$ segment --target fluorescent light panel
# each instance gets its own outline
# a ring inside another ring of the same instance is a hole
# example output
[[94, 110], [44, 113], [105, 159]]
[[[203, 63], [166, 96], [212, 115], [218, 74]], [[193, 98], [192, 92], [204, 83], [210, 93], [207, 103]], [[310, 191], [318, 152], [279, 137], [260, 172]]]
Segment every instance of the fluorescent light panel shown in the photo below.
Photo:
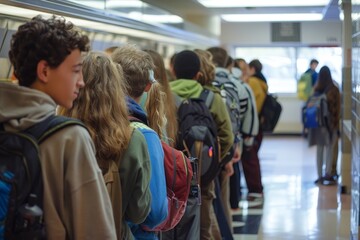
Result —
[[182, 23], [183, 21], [184, 20], [180, 17], [176, 15], [165, 14], [161, 15], [157, 15], [143, 14], [141, 12], [137, 12], [136, 11], [132, 12], [128, 13], [130, 14], [126, 14], [126, 16], [135, 20], [142, 20], [146, 22], [165, 23]]
[[215, 0], [197, 0], [199, 3], [206, 7], [211, 8], [219, 8], [242, 7], [284, 7], [307, 6], [324, 6], [329, 4], [330, 0], [250, 0], [246, 1], [242, 0], [243, 1], [237, 0], [221, 0], [223, 1]]
[[287, 22], [294, 21], [320, 21], [323, 19], [323, 15], [319, 13], [312, 13], [310, 14], [227, 14], [221, 15], [221, 18], [229, 22], [278, 22], [282, 21], [284, 22], [289, 21]]

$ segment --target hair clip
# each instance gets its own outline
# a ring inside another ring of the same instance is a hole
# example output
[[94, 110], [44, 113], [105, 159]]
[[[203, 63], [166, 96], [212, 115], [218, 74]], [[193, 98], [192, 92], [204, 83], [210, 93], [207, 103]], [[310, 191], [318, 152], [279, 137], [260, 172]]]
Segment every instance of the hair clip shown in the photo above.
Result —
[[154, 71], [151, 69], [147, 71], [149, 71], [149, 79], [152, 84], [156, 83], [157, 82], [155, 78], [154, 77]]

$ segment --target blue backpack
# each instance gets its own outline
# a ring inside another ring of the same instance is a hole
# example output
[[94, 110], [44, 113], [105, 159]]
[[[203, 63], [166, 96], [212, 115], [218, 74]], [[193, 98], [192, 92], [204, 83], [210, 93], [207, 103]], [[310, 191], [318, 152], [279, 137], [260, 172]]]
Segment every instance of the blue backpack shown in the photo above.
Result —
[[42, 216], [43, 200], [43, 184], [40, 159], [39, 158], [39, 145], [57, 131], [71, 125], [80, 125], [86, 127], [78, 120], [57, 116], [52, 116], [22, 132], [9, 132], [5, 131], [3, 125], [0, 123], [0, 239], [45, 239], [45, 234], [44, 221]]
[[326, 95], [327, 94], [323, 93], [319, 95], [314, 95], [309, 98], [306, 105], [303, 109], [303, 123], [305, 128], [312, 128], [327, 127], [329, 122], [330, 115], [329, 114]]

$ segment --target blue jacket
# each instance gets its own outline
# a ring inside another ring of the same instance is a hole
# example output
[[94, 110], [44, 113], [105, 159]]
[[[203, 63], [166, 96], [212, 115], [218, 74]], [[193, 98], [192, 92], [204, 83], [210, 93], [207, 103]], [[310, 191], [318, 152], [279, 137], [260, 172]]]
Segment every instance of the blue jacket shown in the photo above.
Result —
[[316, 82], [317, 82], [318, 74], [314, 69], [313, 71], [310, 67], [306, 72], [307, 74], [308, 72], [311, 73], [312, 81], [312, 86], [315, 86]]
[[[150, 191], [152, 197], [151, 210], [145, 221], [141, 225], [150, 228], [154, 228], [165, 220], [168, 214], [168, 206], [164, 165], [164, 154], [159, 137], [156, 132], [151, 129], [147, 126], [147, 117], [143, 109], [132, 99], [128, 97], [127, 102], [130, 116], [132, 116], [140, 120], [142, 122], [133, 122], [132, 125], [140, 131], [141, 131], [147, 142], [151, 165]], [[128, 223], [135, 238], [136, 239], [158, 239], [157, 234], [153, 232], [147, 232], [142, 229], [140, 225], [132, 224], [134, 223]]]

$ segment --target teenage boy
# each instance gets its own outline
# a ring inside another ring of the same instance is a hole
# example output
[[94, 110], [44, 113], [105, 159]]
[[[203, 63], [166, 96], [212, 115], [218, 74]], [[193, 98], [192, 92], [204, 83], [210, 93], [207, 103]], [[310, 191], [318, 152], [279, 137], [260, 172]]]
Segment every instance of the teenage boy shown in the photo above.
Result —
[[[89, 39], [76, 29], [73, 24], [55, 16], [47, 20], [37, 16], [19, 27], [17, 32], [12, 37], [9, 57], [20, 86], [10, 83], [0, 83], [0, 122], [6, 131], [14, 132], [23, 131], [55, 114], [57, 104], [70, 109], [84, 83], [82, 76], [82, 65], [81, 52], [88, 50]], [[41, 144], [39, 149], [44, 187], [43, 198], [43, 208], [47, 239], [117, 239], [113, 219], [111, 203], [104, 183], [102, 173], [96, 162], [94, 145], [87, 130], [81, 126], [71, 125], [58, 131], [48, 138]]]
[[[177, 54], [174, 60], [173, 70], [177, 80], [170, 82], [171, 91], [182, 99], [195, 98], [199, 97], [204, 88], [202, 86], [197, 80], [200, 75], [200, 60], [196, 53], [192, 51], [186, 50]], [[220, 143], [221, 154], [221, 159], [225, 158], [234, 141], [234, 137], [232, 133], [230, 117], [220, 95], [218, 94], [214, 94], [214, 99], [209, 109], [217, 127], [217, 132]], [[202, 201], [201, 208], [200, 231], [200, 235], [201, 239], [212, 239], [211, 232], [211, 224], [218, 224], [213, 222], [212, 223], [211, 211], [213, 202], [215, 195], [215, 184], [213, 180], [208, 186], [201, 186], [201, 195]]]

